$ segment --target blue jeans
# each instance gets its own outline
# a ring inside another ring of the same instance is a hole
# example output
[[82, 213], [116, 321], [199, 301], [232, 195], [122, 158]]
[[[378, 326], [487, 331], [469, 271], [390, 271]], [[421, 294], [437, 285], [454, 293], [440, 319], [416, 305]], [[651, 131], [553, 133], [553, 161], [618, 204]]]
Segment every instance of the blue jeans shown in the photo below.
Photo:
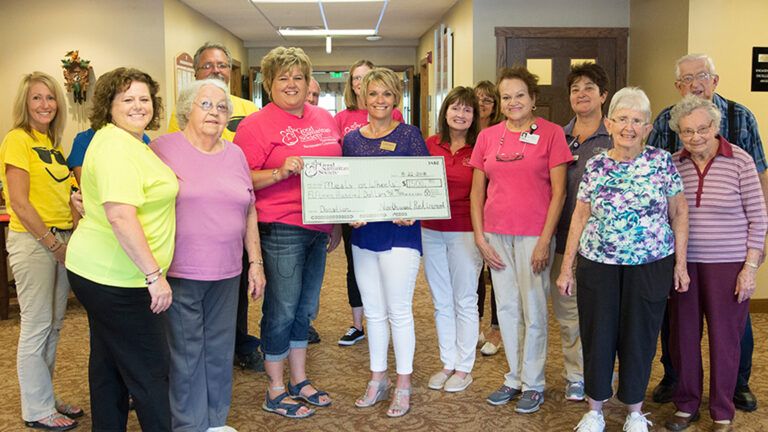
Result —
[[261, 330], [262, 347], [266, 361], [280, 361], [287, 357], [289, 350], [293, 348], [306, 348], [310, 321], [317, 307], [325, 268], [328, 234], [295, 226], [278, 223], [259, 223], [259, 229], [266, 281], [262, 311]]

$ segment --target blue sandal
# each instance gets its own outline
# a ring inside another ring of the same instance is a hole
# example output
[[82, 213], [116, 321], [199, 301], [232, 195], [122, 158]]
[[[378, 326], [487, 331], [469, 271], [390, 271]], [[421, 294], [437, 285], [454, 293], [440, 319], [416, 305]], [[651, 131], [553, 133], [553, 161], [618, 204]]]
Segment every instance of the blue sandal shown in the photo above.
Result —
[[303, 414], [298, 414], [298, 412], [302, 407], [307, 408], [303, 403], [290, 404], [282, 401], [290, 395], [285, 392], [271, 400], [267, 390], [265, 401], [262, 406], [263, 410], [283, 416], [287, 418], [298, 419], [309, 417], [315, 413], [314, 409], [309, 408], [307, 413]]
[[295, 385], [288, 384], [288, 392], [291, 397], [298, 400], [302, 400], [312, 405], [319, 407], [325, 407], [331, 405], [332, 401], [329, 401], [325, 403], [320, 403], [320, 396], [329, 396], [328, 392], [321, 391], [317, 391], [313, 394], [308, 396], [301, 395], [301, 389], [306, 386], [311, 384], [310, 380], [307, 379]]

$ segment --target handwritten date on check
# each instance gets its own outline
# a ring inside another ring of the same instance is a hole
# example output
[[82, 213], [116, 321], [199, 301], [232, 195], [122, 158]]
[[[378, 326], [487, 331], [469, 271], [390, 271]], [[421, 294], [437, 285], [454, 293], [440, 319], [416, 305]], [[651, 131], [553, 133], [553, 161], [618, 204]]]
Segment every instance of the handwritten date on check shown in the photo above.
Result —
[[303, 224], [316, 224], [387, 221], [398, 219], [451, 219], [444, 161], [443, 157], [304, 157], [304, 168], [301, 174]]

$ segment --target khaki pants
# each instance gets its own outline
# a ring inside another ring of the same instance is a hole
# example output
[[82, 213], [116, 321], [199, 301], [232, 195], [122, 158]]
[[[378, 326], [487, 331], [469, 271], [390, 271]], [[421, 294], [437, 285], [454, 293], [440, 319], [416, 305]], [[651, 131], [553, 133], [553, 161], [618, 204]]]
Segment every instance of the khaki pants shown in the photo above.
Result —
[[[57, 262], [51, 252], [41, 244], [29, 233], [10, 231], [7, 242], [10, 263], [15, 279], [21, 318], [17, 357], [17, 368], [21, 398], [22, 416], [25, 421], [36, 421], [56, 412], [53, 386], [52, 382], [53, 378], [57, 345], [66, 309], [69, 286], [65, 267]], [[69, 233], [56, 233], [59, 241], [67, 243], [69, 237]]]
[[543, 391], [545, 384], [545, 366], [547, 343], [547, 298], [550, 282], [549, 275], [555, 243], [553, 238], [550, 247], [550, 264], [539, 274], [533, 273], [530, 261], [533, 251], [538, 240], [537, 236], [519, 236], [485, 233], [487, 239], [501, 258], [506, 267], [502, 271], [491, 270], [496, 300], [499, 323], [506, 356], [510, 370], [505, 376], [505, 385], [514, 389]]
[[550, 291], [553, 310], [560, 327], [560, 336], [564, 360], [564, 378], [570, 382], [583, 382], [583, 359], [578, 316], [576, 283], [570, 296], [561, 296], [555, 282], [559, 276], [563, 258], [563, 254], [555, 254], [550, 274], [551, 284]]

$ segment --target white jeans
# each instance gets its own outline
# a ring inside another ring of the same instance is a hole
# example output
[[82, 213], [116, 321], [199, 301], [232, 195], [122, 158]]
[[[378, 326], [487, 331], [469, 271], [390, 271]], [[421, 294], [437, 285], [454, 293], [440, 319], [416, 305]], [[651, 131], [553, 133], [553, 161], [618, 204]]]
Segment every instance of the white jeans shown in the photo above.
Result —
[[561, 296], [555, 282], [559, 276], [563, 258], [563, 254], [555, 254], [554, 260], [550, 273], [551, 289], [551, 298], [553, 310], [560, 327], [560, 336], [564, 360], [564, 367], [563, 375], [566, 380], [572, 382], [583, 382], [583, 358], [577, 306], [577, 288], [574, 280], [571, 296]]
[[[53, 382], [56, 352], [67, 304], [67, 297], [70, 289], [65, 267], [57, 262], [52, 254], [29, 233], [9, 231], [7, 246], [10, 263], [16, 283], [18, 300], [20, 311], [20, 329], [17, 354], [17, 369], [21, 398], [22, 418], [26, 421], [36, 421], [56, 412]], [[57, 233], [56, 237], [60, 241], [66, 243], [70, 234]]]
[[538, 238], [534, 236], [516, 236], [484, 233], [490, 244], [500, 256], [506, 267], [502, 271], [492, 270], [491, 274], [494, 286], [500, 330], [510, 371], [505, 376], [505, 385], [517, 389], [543, 391], [545, 384], [545, 366], [547, 342], [547, 299], [550, 283], [550, 271], [555, 244], [554, 238], [550, 245], [550, 259], [547, 267], [539, 274], [533, 274], [530, 260]]
[[441, 360], [445, 369], [471, 373], [475, 360], [475, 355], [479, 329], [477, 282], [482, 265], [482, 259], [475, 245], [472, 232], [444, 232], [427, 229], [422, 229], [422, 241], [424, 252], [424, 270], [431, 292]]
[[352, 249], [355, 274], [362, 300], [368, 328], [368, 340], [371, 372], [386, 372], [390, 328], [391, 328], [397, 373], [401, 375], [411, 374], [413, 370], [413, 360], [415, 348], [415, 333], [412, 306], [415, 283], [420, 263], [419, 251], [409, 248], [393, 248], [387, 251], [375, 252], [352, 245]]

